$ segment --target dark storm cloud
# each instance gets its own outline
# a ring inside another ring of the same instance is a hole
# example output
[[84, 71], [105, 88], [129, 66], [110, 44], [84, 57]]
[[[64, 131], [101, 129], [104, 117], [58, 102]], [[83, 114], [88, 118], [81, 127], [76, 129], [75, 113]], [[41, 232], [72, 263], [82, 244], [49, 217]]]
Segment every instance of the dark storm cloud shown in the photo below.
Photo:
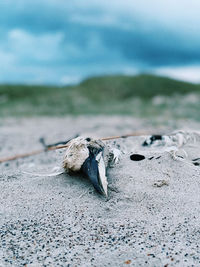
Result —
[[[67, 81], [69, 77], [74, 79], [92, 75], [119, 72], [151, 70], [159, 67], [191, 65], [200, 63], [200, 37], [183, 23], [181, 18], [171, 14], [163, 16], [152, 9], [154, 16], [149, 15], [147, 5], [147, 14], [144, 15], [139, 3], [134, 5], [129, 1], [130, 6], [124, 6], [122, 1], [116, 1], [116, 7], [110, 6], [105, 2], [80, 1], [46, 0], [19, 0], [15, 2], [9, 0], [0, 2], [0, 39], [0, 61], [5, 66], [0, 76], [0, 81], [12, 82], [49, 82], [57, 83]], [[198, 19], [194, 15], [190, 23], [195, 26]], [[183, 18], [189, 19], [183, 13]]]

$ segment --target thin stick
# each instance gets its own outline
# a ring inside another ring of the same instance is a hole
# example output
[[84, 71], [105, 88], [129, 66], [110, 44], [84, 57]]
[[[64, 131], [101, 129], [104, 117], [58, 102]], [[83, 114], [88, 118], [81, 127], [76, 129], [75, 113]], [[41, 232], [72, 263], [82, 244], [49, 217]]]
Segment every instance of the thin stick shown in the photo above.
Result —
[[109, 137], [101, 138], [102, 141], [113, 140], [114, 139], [125, 138], [133, 136], [140, 136], [145, 135], [148, 133], [140, 132], [136, 132], [134, 133], [128, 134], [120, 136], [113, 136]]
[[[21, 158], [23, 158], [38, 154], [49, 151], [51, 151], [66, 148], [68, 147], [68, 144], [64, 144], [66, 145], [60, 145], [47, 148], [33, 151], [31, 152], [20, 154], [13, 156], [0, 159], [0, 163], [1, 163], [14, 160]], [[125, 138], [133, 136], [138, 136], [145, 135], [148, 133], [136, 132], [135, 133], [119, 136], [114, 136], [102, 138], [99, 140], [106, 141], [115, 139], [124, 138]]]
[[30, 152], [21, 154], [17, 154], [17, 155], [5, 158], [0, 159], [0, 163], [1, 163], [14, 160], [21, 158], [29, 157], [30, 156], [39, 154], [45, 152], [53, 150], [60, 149], [68, 147], [67, 143], [66, 145], [59, 146], [47, 148], [48, 149], [43, 149], [37, 150]]

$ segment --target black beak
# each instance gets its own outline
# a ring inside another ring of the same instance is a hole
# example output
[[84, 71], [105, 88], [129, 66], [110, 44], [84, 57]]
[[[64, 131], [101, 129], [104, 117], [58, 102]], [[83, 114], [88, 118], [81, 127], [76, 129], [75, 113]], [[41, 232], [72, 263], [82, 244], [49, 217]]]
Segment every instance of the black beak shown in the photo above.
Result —
[[90, 152], [89, 157], [86, 159], [81, 168], [81, 171], [89, 178], [92, 183], [94, 187], [100, 194], [104, 194], [105, 196], [105, 192], [101, 183], [99, 170], [98, 163], [96, 159], [96, 154], [92, 153], [89, 149]]

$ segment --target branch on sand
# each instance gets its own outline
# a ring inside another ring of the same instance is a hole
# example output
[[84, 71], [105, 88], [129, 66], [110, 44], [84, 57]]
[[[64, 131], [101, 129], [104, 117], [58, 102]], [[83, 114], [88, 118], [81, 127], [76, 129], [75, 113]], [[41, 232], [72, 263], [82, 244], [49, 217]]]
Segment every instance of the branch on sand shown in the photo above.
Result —
[[[14, 160], [31, 156], [39, 154], [45, 152], [50, 151], [67, 148], [68, 146], [67, 142], [66, 144], [62, 145], [59, 145], [47, 147], [43, 149], [33, 151], [21, 154], [19, 154], [12, 156], [0, 159], [0, 163], [1, 163]], [[115, 136], [100, 138], [100, 140], [105, 141], [113, 140], [117, 139], [130, 137], [135, 136], [140, 136], [149, 134], [150, 133], [140, 132], [134, 132], [136, 133], [132, 133], [124, 135], [119, 136]]]

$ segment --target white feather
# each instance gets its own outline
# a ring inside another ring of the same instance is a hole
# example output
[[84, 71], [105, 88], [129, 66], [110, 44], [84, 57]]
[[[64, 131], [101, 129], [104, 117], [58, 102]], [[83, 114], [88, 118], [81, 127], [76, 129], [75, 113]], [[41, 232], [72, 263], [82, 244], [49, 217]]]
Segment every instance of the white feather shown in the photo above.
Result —
[[34, 176], [46, 177], [50, 177], [57, 176], [64, 173], [66, 171], [63, 168], [59, 167], [54, 167], [51, 171], [51, 172], [44, 173], [43, 171], [43, 173], [31, 172], [22, 170], [21, 172], [25, 174], [31, 175]]
[[100, 181], [104, 191], [104, 192], [107, 197], [107, 186], [108, 184], [106, 174], [106, 169], [104, 161], [102, 154], [102, 152], [98, 154], [96, 158], [96, 159], [98, 163], [98, 167], [99, 171]]

